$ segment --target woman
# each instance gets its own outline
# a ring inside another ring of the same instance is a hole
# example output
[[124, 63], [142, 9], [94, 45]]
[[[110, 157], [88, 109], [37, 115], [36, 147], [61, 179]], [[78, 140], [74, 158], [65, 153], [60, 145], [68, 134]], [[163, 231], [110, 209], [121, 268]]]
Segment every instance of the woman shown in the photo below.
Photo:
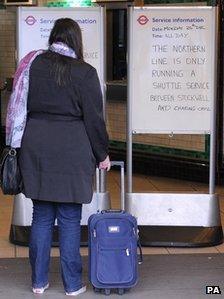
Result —
[[100, 168], [110, 170], [110, 161], [108, 155], [108, 138], [103, 117], [102, 96], [98, 77], [95, 69], [83, 61], [83, 52], [81, 31], [77, 23], [71, 19], [65, 18], [56, 21], [49, 38], [49, 47], [47, 51], [36, 52], [29, 61], [33, 60], [29, 70], [29, 85], [27, 103], [27, 117], [25, 129], [22, 138], [19, 156], [19, 163], [24, 185], [23, 193], [33, 201], [33, 217], [29, 248], [32, 273], [32, 287], [34, 293], [42, 293], [49, 287], [48, 273], [53, 226], [57, 218], [59, 234], [60, 259], [62, 278], [66, 295], [77, 295], [86, 291], [86, 287], [82, 285], [81, 273], [82, 269], [81, 257], [79, 252], [80, 244], [80, 224], [82, 204], [91, 202], [92, 196], [92, 184], [96, 163]]

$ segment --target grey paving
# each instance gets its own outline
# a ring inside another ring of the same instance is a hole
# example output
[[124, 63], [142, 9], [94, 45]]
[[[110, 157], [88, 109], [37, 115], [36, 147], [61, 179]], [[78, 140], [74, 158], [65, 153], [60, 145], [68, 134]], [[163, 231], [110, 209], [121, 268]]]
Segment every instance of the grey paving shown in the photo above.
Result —
[[[129, 292], [122, 296], [123, 299], [179, 299], [224, 298], [224, 255], [220, 254], [202, 254], [198, 255], [150, 255], [144, 256], [144, 262], [140, 267], [140, 279], [138, 285]], [[64, 295], [59, 270], [59, 263], [58, 258], [52, 258], [50, 273], [50, 289], [46, 291], [43, 295], [33, 295], [30, 290], [30, 269], [28, 259], [24, 258], [19, 258], [15, 259], [0, 259], [0, 299], [22, 299], [37, 298], [56, 299], [69, 298]], [[78, 298], [90, 299], [101, 298], [119, 298], [119, 295], [113, 294], [108, 297], [102, 294], [95, 294], [88, 282], [88, 290], [85, 294], [78, 296]], [[217, 285], [221, 287], [222, 295], [205, 295], [205, 285]], [[88, 281], [87, 274], [87, 258], [83, 258], [84, 270], [84, 282]]]

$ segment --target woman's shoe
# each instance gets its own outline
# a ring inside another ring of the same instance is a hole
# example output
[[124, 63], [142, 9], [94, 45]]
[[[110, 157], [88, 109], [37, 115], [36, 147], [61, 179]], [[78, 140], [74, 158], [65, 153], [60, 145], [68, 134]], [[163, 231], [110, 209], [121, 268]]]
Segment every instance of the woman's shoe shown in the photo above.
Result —
[[86, 286], [83, 286], [83, 287], [76, 291], [72, 292], [66, 292], [65, 294], [68, 296], [76, 296], [85, 292], [86, 292]]
[[38, 294], [43, 294], [45, 290], [49, 288], [49, 283], [43, 287], [39, 288], [32, 288], [33, 293]]

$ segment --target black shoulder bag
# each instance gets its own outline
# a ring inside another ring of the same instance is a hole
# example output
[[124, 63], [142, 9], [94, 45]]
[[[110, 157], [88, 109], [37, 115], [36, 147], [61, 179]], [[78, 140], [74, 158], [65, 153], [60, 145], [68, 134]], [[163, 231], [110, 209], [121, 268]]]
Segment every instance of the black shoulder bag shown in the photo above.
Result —
[[16, 195], [22, 191], [22, 179], [18, 163], [18, 154], [16, 148], [6, 147], [2, 152], [0, 159], [0, 186], [4, 194], [12, 195]]

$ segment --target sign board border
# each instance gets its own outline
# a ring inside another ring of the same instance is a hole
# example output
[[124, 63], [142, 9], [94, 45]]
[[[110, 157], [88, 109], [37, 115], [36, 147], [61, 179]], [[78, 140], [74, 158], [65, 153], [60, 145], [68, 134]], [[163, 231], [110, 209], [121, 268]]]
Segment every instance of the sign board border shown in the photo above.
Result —
[[[129, 59], [128, 74], [128, 80], [129, 84], [128, 89], [128, 101], [131, 103], [127, 104], [132, 106], [133, 100], [134, 102], [133, 95], [134, 82], [133, 77], [133, 64], [134, 54], [132, 50], [132, 44], [134, 43], [133, 30], [133, 26], [134, 20], [132, 19], [134, 15], [134, 11], [144, 12], [145, 11], [157, 11], [161, 10], [174, 11], [182, 10], [186, 11], [190, 10], [201, 11], [211, 11], [212, 17], [212, 27], [211, 31], [215, 33], [213, 35], [215, 38], [216, 32], [216, 26], [215, 7], [209, 6], [167, 6], [169, 7], [161, 6], [149, 6], [145, 7], [132, 7], [132, 13], [129, 12], [129, 40], [128, 55]], [[214, 47], [212, 49], [212, 56], [211, 61], [212, 71], [213, 75], [210, 77], [214, 78], [211, 88], [211, 94], [213, 95], [211, 101], [211, 112], [210, 131], [206, 130], [203, 128], [200, 130], [190, 130], [186, 128], [186, 130], [178, 130], [178, 127], [171, 130], [167, 130], [163, 129], [153, 130], [145, 128], [133, 128], [133, 111], [131, 108], [131, 115], [132, 133], [135, 134], [172, 134], [170, 135], [177, 134], [210, 134], [211, 130], [212, 116], [214, 109], [216, 105], [216, 91], [215, 80], [216, 64], [212, 62], [217, 61], [216, 52], [217, 54], [217, 43], [214, 38], [213, 43]]]

